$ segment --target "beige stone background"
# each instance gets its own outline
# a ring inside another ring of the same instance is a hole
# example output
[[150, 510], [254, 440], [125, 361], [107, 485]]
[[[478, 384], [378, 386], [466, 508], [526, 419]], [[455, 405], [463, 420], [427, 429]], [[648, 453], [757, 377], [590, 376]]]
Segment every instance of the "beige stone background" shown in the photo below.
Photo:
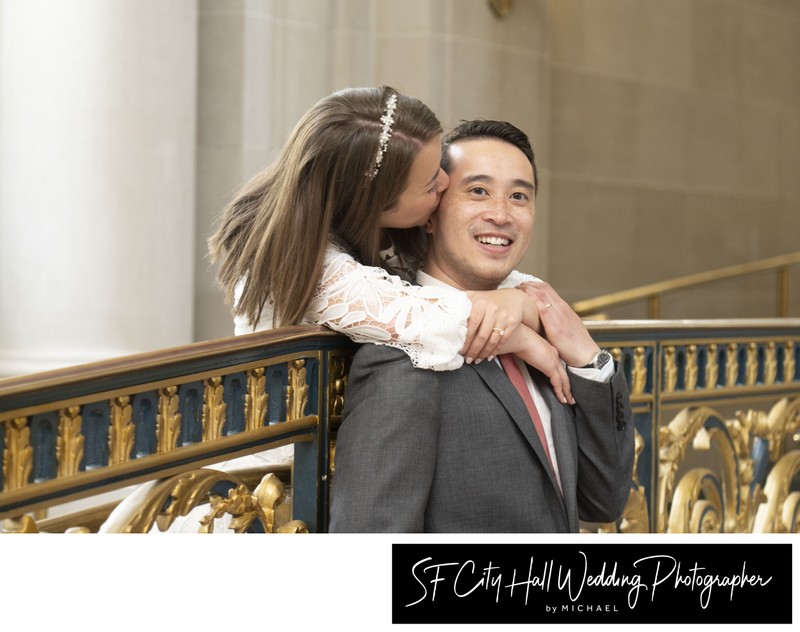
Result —
[[[220, 211], [238, 187], [269, 161], [303, 111], [324, 95], [346, 86], [389, 84], [428, 102], [447, 128], [462, 118], [507, 118], [531, 134], [542, 176], [534, 241], [521, 268], [549, 280], [567, 300], [575, 301], [656, 281], [800, 250], [800, 3], [793, 0], [512, 0], [509, 15], [500, 19], [485, 0], [0, 0], [0, 376], [225, 336], [233, 332], [230, 315], [205, 257], [205, 242]], [[774, 316], [774, 278], [765, 275], [676, 295], [662, 306], [667, 319]], [[792, 315], [800, 313], [800, 274], [792, 274]], [[644, 307], [635, 305], [612, 312], [615, 317], [642, 318]]]

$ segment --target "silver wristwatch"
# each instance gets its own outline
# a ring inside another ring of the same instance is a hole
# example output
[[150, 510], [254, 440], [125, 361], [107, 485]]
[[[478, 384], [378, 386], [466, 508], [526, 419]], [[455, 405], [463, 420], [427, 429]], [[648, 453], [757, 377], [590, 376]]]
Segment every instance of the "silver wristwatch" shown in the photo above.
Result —
[[589, 368], [600, 369], [605, 366], [608, 362], [612, 361], [612, 356], [610, 352], [602, 348], [594, 357], [590, 363], [579, 368]]

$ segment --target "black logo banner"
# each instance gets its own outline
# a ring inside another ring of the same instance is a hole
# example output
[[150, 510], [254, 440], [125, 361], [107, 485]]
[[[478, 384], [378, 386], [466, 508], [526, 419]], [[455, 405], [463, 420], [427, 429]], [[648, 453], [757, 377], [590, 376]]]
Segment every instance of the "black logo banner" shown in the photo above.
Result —
[[792, 623], [792, 544], [539, 544], [392, 544], [392, 623]]

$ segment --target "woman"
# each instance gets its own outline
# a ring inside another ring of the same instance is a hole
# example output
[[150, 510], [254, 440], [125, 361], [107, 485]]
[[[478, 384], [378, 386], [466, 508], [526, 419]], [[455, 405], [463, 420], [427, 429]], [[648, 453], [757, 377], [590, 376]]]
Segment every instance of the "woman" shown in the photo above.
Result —
[[[252, 180], [224, 210], [219, 227], [209, 241], [211, 259], [220, 262], [219, 279], [235, 309], [236, 334], [301, 323], [323, 324], [358, 341], [401, 347], [419, 369], [448, 370], [460, 367], [464, 360], [478, 362], [502, 350], [524, 354], [526, 350], [513, 348], [515, 328], [521, 323], [538, 329], [538, 315], [526, 293], [510, 288], [535, 278], [514, 272], [498, 291], [465, 293], [445, 288], [424, 288], [409, 284], [424, 252], [423, 232], [416, 228], [427, 222], [449, 180], [440, 167], [441, 125], [431, 110], [417, 99], [384, 87], [347, 89], [323, 98], [302, 117], [276, 160]], [[548, 372], [561, 395], [569, 394], [568, 384], [552, 367]]]

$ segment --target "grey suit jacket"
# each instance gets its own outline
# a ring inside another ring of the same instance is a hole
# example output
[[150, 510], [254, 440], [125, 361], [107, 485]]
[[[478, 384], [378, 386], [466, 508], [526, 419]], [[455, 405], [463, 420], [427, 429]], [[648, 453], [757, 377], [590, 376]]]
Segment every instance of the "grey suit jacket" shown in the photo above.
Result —
[[344, 418], [338, 434], [331, 494], [330, 532], [577, 532], [580, 520], [609, 523], [622, 514], [631, 487], [634, 450], [632, 415], [627, 385], [618, 366], [610, 383], [599, 383], [570, 374], [571, 389], [577, 402], [573, 407], [559, 403], [545, 376], [530, 368], [550, 407], [552, 428], [563, 491], [562, 497], [523, 401], [500, 367], [494, 361], [464, 366], [458, 370], [438, 372], [415, 369], [402, 350], [368, 344], [361, 347], [353, 360], [346, 391]]

